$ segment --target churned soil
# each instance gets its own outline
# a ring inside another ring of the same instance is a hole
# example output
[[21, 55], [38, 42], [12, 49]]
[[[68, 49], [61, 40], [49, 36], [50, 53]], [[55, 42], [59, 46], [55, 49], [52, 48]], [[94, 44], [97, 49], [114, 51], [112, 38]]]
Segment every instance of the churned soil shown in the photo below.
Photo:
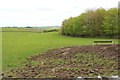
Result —
[[80, 46], [75, 46], [62, 48], [49, 50], [44, 53], [45, 54], [40, 54], [35, 56], [31, 56], [31, 58], [27, 58], [25, 62], [24, 61], [25, 66], [20, 68], [15, 69], [8, 72], [2, 74], [3, 77], [6, 78], [74, 78], [79, 76], [84, 77], [90, 77], [103, 76], [107, 76], [118, 75], [119, 66], [120, 64], [118, 63], [119, 61], [118, 56], [119, 58], [120, 50], [120, 45], [116, 44], [112, 45], [98, 45]]

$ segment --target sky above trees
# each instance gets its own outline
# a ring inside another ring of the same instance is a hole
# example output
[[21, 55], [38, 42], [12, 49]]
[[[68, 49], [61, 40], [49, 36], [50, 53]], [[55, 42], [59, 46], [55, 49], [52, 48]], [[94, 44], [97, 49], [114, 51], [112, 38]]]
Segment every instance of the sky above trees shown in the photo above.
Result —
[[0, 27], [11, 26], [17, 26], [21, 27], [28, 26], [60, 26], [62, 23], [62, 21], [70, 17], [74, 17], [79, 15], [84, 12], [88, 9], [96, 9], [101, 7], [106, 9], [118, 7], [118, 4], [119, 0], [1, 0], [0, 3]]

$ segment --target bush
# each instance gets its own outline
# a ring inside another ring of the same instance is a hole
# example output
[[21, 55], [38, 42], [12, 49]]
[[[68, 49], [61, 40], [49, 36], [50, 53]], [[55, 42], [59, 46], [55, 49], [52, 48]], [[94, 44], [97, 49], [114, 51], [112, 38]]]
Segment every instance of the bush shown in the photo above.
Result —
[[58, 32], [60, 30], [56, 29], [46, 29], [42, 32]]

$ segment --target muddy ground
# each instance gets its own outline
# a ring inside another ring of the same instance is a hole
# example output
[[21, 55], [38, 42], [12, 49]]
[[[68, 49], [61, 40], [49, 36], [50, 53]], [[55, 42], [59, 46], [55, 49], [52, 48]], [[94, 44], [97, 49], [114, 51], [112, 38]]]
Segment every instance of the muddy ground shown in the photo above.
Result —
[[120, 64], [118, 63], [119, 61], [118, 56], [119, 58], [120, 50], [120, 45], [116, 45], [118, 44], [114, 45], [108, 45], [84, 46], [77, 46], [61, 48], [57, 49], [49, 50], [43, 54], [40, 54], [36, 56], [31, 56], [31, 58], [25, 60], [27, 60], [26, 62], [22, 62], [26, 65], [24, 67], [18, 68], [2, 74], [3, 77], [6, 78], [71, 78], [80, 76], [83, 77], [88, 77], [105, 76], [118, 75], [118, 71], [119, 67], [118, 67]]

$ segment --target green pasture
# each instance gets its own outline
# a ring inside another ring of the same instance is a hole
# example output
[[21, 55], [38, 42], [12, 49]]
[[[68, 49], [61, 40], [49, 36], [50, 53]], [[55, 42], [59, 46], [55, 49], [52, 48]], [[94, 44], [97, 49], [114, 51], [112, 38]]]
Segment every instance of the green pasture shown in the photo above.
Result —
[[25, 60], [25, 59], [35, 55], [43, 53], [48, 50], [51, 49], [60, 48], [70, 46], [75, 46], [88, 45], [92, 45], [94, 40], [114, 40], [118, 45], [118, 40], [116, 39], [106, 39], [90, 38], [82, 38], [74, 37], [64, 36], [62, 35], [58, 32], [41, 33], [25, 32], [2, 32], [2, 61], [3, 65], [2, 66], [3, 72], [8, 71], [8, 70], [22, 66], [24, 66], [23, 60], [24, 62]]

